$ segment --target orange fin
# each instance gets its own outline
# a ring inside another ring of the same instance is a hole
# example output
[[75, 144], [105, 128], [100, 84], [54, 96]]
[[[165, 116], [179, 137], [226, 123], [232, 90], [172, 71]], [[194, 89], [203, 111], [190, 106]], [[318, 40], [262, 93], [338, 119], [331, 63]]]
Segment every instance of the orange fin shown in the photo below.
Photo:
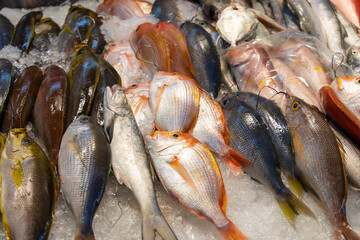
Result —
[[248, 238], [232, 223], [229, 219], [229, 224], [224, 228], [218, 229], [219, 232], [225, 240], [248, 240]]
[[185, 168], [179, 163], [178, 158], [177, 156], [174, 156], [174, 160], [168, 164], [174, 169], [174, 170], [178, 172], [180, 176], [184, 179], [187, 184], [193, 188], [195, 192], [199, 193], [199, 192], [195, 184]]
[[243, 172], [242, 171], [241, 167], [243, 167], [245, 168], [253, 165], [253, 163], [248, 159], [230, 147], [228, 147], [229, 151], [229, 155], [223, 159], [230, 169], [235, 175], [238, 175]]

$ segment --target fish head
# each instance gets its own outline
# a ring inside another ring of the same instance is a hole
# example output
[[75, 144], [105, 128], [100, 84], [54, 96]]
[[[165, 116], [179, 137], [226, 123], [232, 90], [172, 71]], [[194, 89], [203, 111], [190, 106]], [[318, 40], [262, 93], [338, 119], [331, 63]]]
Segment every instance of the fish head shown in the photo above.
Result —
[[140, 83], [136, 84], [133, 84], [124, 90], [124, 92], [126, 95], [130, 95], [140, 97], [144, 97], [148, 98], [149, 97], [149, 93], [151, 82], [152, 81], [147, 81], [145, 82]]
[[360, 76], [358, 75], [359, 76], [345, 77], [340, 77], [332, 82], [331, 86], [334, 90], [339, 96], [342, 96], [348, 99], [356, 97], [360, 94]]
[[360, 73], [360, 52], [359, 54], [360, 48], [356, 47], [351, 47], [347, 52], [347, 62], [354, 70], [356, 72]]
[[304, 101], [299, 98], [290, 96], [286, 99], [285, 110], [285, 114], [289, 124], [289, 127], [293, 127], [299, 125], [297, 124], [304, 120], [302, 119], [305, 117], [303, 113], [305, 106], [306, 108]]
[[175, 132], [171, 132], [155, 131], [154, 135], [152, 136], [149, 135], [145, 136], [145, 141], [147, 145], [153, 159], [159, 157], [159, 156], [173, 158], [173, 156], [178, 155], [187, 148], [192, 146], [196, 143], [194, 138], [190, 135], [186, 133]]
[[34, 150], [38, 151], [40, 150], [38, 146], [33, 139], [29, 137], [27, 133], [25, 128], [15, 128], [9, 130], [4, 148], [5, 151], [7, 156], [11, 156], [12, 158], [16, 158], [23, 159], [34, 156]]
[[108, 86], [106, 87], [104, 95], [105, 95], [104, 100], [104, 107], [118, 115], [126, 114], [129, 110], [129, 105], [125, 94], [120, 85], [116, 84], [111, 87], [111, 88]]

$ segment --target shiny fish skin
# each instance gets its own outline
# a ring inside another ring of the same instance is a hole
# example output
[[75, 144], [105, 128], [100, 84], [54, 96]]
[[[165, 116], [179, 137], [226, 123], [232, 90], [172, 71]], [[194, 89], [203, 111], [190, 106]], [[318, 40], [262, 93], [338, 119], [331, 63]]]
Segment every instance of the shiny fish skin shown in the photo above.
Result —
[[41, 51], [47, 51], [50, 47], [52, 43], [51, 42], [54, 38], [58, 36], [58, 35], [61, 30], [59, 26], [50, 18], [45, 18], [40, 20], [40, 24], [39, 22], [35, 27], [34, 32], [35, 32], [34, 37], [32, 43], [31, 42], [32, 46], [33, 47]]
[[206, 219], [214, 224], [225, 239], [247, 239], [241, 232], [226, 216], [226, 193], [219, 168], [214, 158], [208, 149], [196, 139], [190, 135], [185, 133], [171, 132], [155, 132], [154, 137], [146, 136], [146, 142], [153, 160], [153, 164], [162, 184], [166, 190], [186, 208], [197, 215]]
[[110, 147], [103, 130], [96, 122], [89, 117], [82, 115], [73, 121], [67, 129], [62, 139], [59, 155], [58, 169], [59, 169], [61, 187], [63, 195], [75, 218], [76, 226], [75, 240], [86, 239], [95, 239], [92, 227], [92, 222], [94, 214], [103, 194], [110, 169]]
[[230, 146], [253, 162], [254, 165], [244, 169], [247, 174], [264, 185], [273, 193], [289, 222], [293, 226], [295, 226], [295, 218], [301, 212], [310, 216], [314, 216], [310, 209], [307, 208], [283, 183], [279, 172], [276, 168], [276, 155], [269, 130], [259, 114], [251, 107], [247, 104], [236, 98], [225, 100], [226, 104], [224, 112], [230, 134]]
[[18, 77], [14, 83], [10, 92], [9, 99], [6, 105], [5, 109], [6, 111], [4, 115], [2, 126], [2, 132], [7, 132], [11, 128], [24, 128], [29, 120], [31, 115], [37, 94], [42, 82], [43, 76], [41, 69], [34, 65], [24, 69]]
[[335, 240], [346, 239], [351, 239], [358, 240], [360, 238], [351, 228], [346, 219], [345, 207], [347, 191], [345, 173], [339, 148], [336, 138], [324, 116], [316, 109], [297, 98], [292, 97], [287, 99], [287, 104], [286, 115], [293, 138], [296, 163], [300, 170], [303, 184], [317, 196], [320, 203], [333, 228]]
[[55, 177], [49, 161], [36, 142], [27, 135], [26, 130], [22, 128], [10, 129], [1, 157], [1, 166], [0, 170], [1, 178], [1, 208], [5, 232], [8, 239], [20, 240], [47, 239], [49, 234], [55, 205]]
[[64, 70], [55, 65], [51, 65], [44, 71], [44, 78], [38, 92], [33, 111], [34, 124], [39, 137], [44, 143], [49, 154], [50, 161], [53, 167], [57, 170], [58, 156], [62, 136], [65, 130], [65, 117], [68, 93], [68, 77]]
[[172, 240], [177, 239], [162, 214], [159, 208], [156, 197], [151, 177], [150, 166], [146, 152], [144, 140], [136, 121], [130, 106], [124, 93], [119, 85], [115, 85], [111, 88], [107, 87], [104, 94], [104, 117], [105, 121], [104, 128], [110, 140], [112, 168], [116, 177], [119, 182], [124, 184], [133, 191], [136, 199], [140, 206], [143, 218], [142, 223], [142, 239], [147, 240], [155, 239], [155, 230], [163, 239]]
[[149, 97], [151, 110], [155, 115], [155, 124], [158, 129], [162, 131], [172, 131], [187, 132], [196, 120], [199, 110], [199, 90], [194, 80], [181, 74], [162, 72], [157, 72], [154, 76], [151, 84]]
[[0, 59], [0, 117], [6, 101], [10, 89], [11, 84], [12, 86], [14, 74], [14, 69], [12, 63], [6, 59]]
[[15, 27], [13, 25], [6, 17], [1, 14], [0, 15], [0, 50], [4, 47], [11, 43]]
[[115, 16], [121, 19], [122, 20], [128, 19], [134, 17], [144, 17], [144, 14], [140, 7], [136, 2], [135, 0], [109, 0], [102, 2], [98, 7], [96, 11], [96, 12], [102, 14], [106, 16]]
[[184, 35], [187, 42], [187, 46], [190, 56], [193, 70], [195, 75], [194, 78], [200, 87], [208, 93], [209, 93], [211, 97], [216, 98], [219, 90], [221, 77], [221, 72], [219, 56], [215, 46], [209, 33], [205, 30], [199, 25], [187, 21], [181, 25], [180, 29]]

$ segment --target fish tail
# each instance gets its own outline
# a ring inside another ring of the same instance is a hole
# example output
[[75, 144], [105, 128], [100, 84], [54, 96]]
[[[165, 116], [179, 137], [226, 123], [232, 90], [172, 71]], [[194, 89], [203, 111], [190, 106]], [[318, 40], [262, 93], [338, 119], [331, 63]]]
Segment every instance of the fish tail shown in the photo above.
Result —
[[360, 236], [354, 231], [348, 223], [346, 223], [339, 227], [335, 227], [334, 230], [334, 236], [335, 240], [360, 240]]
[[142, 239], [145, 240], [151, 240], [155, 239], [155, 232], [157, 232], [163, 239], [170, 240], [177, 240], [177, 238], [165, 219], [161, 213], [154, 215], [146, 215], [143, 217], [142, 232]]
[[315, 216], [313, 212], [298, 198], [293, 194], [289, 193], [285, 198], [277, 197], [277, 202], [278, 200], [279, 205], [288, 221], [292, 226], [295, 230], [296, 228], [295, 223], [296, 217], [302, 213], [311, 217], [315, 219]]
[[220, 233], [225, 240], [248, 240], [248, 238], [232, 223], [229, 219], [229, 223], [226, 227], [222, 228], [218, 228], [219, 233]]
[[88, 229], [88, 231], [77, 230], [76, 235], [74, 240], [95, 240], [94, 234], [92, 229], [90, 229], [92, 228]]
[[229, 154], [222, 158], [223, 160], [234, 174], [238, 176], [241, 172], [242, 174], [242, 167], [246, 168], [254, 164], [248, 159], [239, 153], [235, 150], [228, 146]]

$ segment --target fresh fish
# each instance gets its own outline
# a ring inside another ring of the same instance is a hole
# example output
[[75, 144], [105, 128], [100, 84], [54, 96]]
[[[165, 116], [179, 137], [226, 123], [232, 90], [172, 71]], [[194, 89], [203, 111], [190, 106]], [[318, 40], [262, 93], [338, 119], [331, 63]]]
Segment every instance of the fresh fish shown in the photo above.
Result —
[[[44, 6], [49, 6], [58, 5], [66, 1], [64, 0], [4, 0], [0, 2], [0, 9], [4, 7], [13, 8], [27, 8], [29, 9]], [[73, 3], [77, 1], [78, 0], [70, 0], [71, 3]]]
[[197, 118], [199, 110], [199, 89], [193, 79], [176, 73], [156, 72], [151, 83], [149, 97], [151, 110], [155, 115], [155, 124], [158, 130], [165, 131], [172, 131], [187, 132], [195, 122]]
[[142, 239], [147, 240], [155, 239], [155, 231], [165, 239], [177, 239], [160, 211], [157, 201], [150, 172], [150, 164], [147, 157], [144, 140], [136, 121], [130, 106], [124, 93], [119, 85], [115, 85], [111, 88], [107, 87], [104, 94], [104, 120], [105, 118], [104, 128], [110, 140], [111, 152], [111, 161], [113, 170], [116, 177], [119, 182], [124, 184], [132, 190], [140, 206], [143, 217], [142, 226]]
[[230, 4], [230, 0], [196, 0], [200, 5], [202, 9], [203, 14], [208, 18], [211, 20], [217, 21], [221, 10], [222, 9], [226, 6]]
[[0, 117], [10, 90], [11, 85], [13, 84], [14, 72], [14, 68], [12, 64], [9, 60], [5, 59], [0, 59]]
[[63, 69], [55, 65], [48, 66], [45, 71], [43, 80], [39, 89], [36, 99], [33, 111], [33, 117], [35, 126], [39, 137], [44, 143], [49, 154], [50, 161], [54, 169], [57, 170], [58, 156], [62, 136], [65, 130], [65, 116], [67, 103], [68, 89], [68, 80], [67, 75]]
[[190, 55], [193, 71], [194, 69], [194, 75], [196, 81], [202, 89], [209, 93], [211, 97], [215, 98], [217, 97], [220, 85], [221, 75], [220, 62], [218, 53], [209, 33], [200, 26], [194, 23], [189, 22], [185, 22], [180, 28], [185, 37], [187, 42], [187, 47]]
[[100, 75], [100, 66], [96, 56], [94, 55], [89, 47], [85, 45], [81, 45], [76, 48], [70, 65], [69, 78], [69, 94], [68, 101], [69, 105], [67, 106], [66, 115], [66, 122], [65, 127], [67, 128], [72, 121], [79, 116], [83, 114], [89, 115], [91, 108], [94, 101], [96, 89], [99, 81]]
[[358, 28], [360, 28], [360, 15], [359, 13], [360, 9], [360, 5], [359, 1], [355, 0], [330, 0], [341, 13], [353, 24]]
[[225, 100], [225, 104], [224, 113], [228, 126], [230, 134], [230, 146], [245, 157], [252, 161], [253, 165], [243, 170], [257, 181], [261, 183], [271, 191], [278, 202], [285, 216], [291, 225], [295, 228], [295, 218], [301, 213], [314, 217], [314, 216], [310, 209], [299, 200], [283, 183], [281, 179], [280, 174], [276, 167], [277, 162], [275, 149], [272, 140], [271, 135], [266, 124], [258, 112], [247, 104], [235, 98]]
[[93, 51], [93, 52], [97, 54], [101, 57], [103, 54], [105, 47], [107, 43], [105, 40], [104, 34], [101, 32], [100, 28], [102, 24], [102, 21], [99, 20], [94, 22], [96, 23], [92, 29], [91, 34], [88, 41], [88, 45]]
[[14, 31], [14, 27], [12, 23], [4, 16], [1, 13], [0, 16], [0, 49], [1, 49], [11, 43]]
[[150, 107], [149, 98], [149, 93], [150, 89], [151, 81], [147, 81], [139, 84], [132, 85], [124, 90], [124, 92], [131, 107], [137, 123], [140, 130], [144, 137], [147, 135], [153, 135], [155, 128], [155, 116]]
[[317, 38], [323, 43], [327, 43], [324, 31], [321, 24], [319, 24], [320, 20], [313, 9], [311, 7], [307, 0], [287, 0], [286, 2], [288, 6], [295, 14], [299, 20], [301, 29], [305, 32], [313, 35]]
[[51, 46], [51, 42], [54, 38], [58, 36], [58, 35], [61, 30], [59, 26], [50, 18], [45, 18], [40, 20], [40, 24], [39, 22], [35, 27], [35, 31], [34, 29], [35, 34], [32, 42], [32, 46], [37, 49], [41, 51], [47, 51]]
[[110, 147], [102, 127], [100, 126], [88, 116], [81, 115], [73, 121], [67, 129], [62, 139], [60, 149], [58, 166], [60, 178], [60, 182], [63, 195], [74, 216], [76, 224], [75, 240], [86, 239], [95, 239], [92, 227], [93, 217], [97, 207], [101, 200], [105, 188], [105, 184], [109, 174], [110, 168], [110, 160], [111, 156]]
[[284, 22], [284, 18], [283, 14], [285, 5], [284, 2], [284, 0], [266, 0], [262, 2], [264, 2], [270, 5], [271, 10], [275, 20], [280, 24], [283, 24]]
[[10, 129], [1, 157], [0, 171], [1, 183], [1, 210], [5, 233], [8, 239], [20, 239], [24, 240], [39, 239], [47, 239], [50, 231], [55, 204], [56, 195], [55, 190], [55, 177], [49, 161], [44, 153], [34, 140], [29, 137], [24, 128]]
[[170, 71], [170, 51], [158, 28], [152, 23], [147, 22], [138, 26], [136, 30], [131, 34], [129, 41], [133, 50], [138, 58], [141, 62], [142, 67], [147, 74], [152, 77], [155, 72], [160, 71]]
[[104, 56], [104, 59], [110, 63], [118, 73], [120, 75], [123, 88], [127, 88], [134, 84], [138, 84], [142, 82], [150, 80], [150, 78], [146, 75], [143, 72], [140, 65], [140, 61], [136, 57], [128, 41], [122, 41], [117, 43], [111, 44]]
[[38, 11], [33, 11], [23, 16], [17, 24], [15, 28], [15, 29], [11, 44], [19, 49], [23, 52], [27, 52], [29, 50], [30, 46], [35, 34], [35, 27], [37, 23], [41, 20], [42, 16], [42, 12]]
[[151, 12], [153, 4], [151, 2], [144, 0], [135, 0], [135, 1], [139, 6], [145, 15], [146, 14], [151, 14]]
[[214, 224], [224, 239], [228, 240], [233, 239], [243, 240], [248, 239], [226, 216], [226, 208], [227, 202], [225, 189], [220, 170], [214, 158], [209, 150], [201, 143], [189, 134], [176, 132], [155, 132], [154, 137], [146, 136], [146, 142], [153, 160], [153, 164], [164, 188], [187, 209], [198, 216], [206, 219]]
[[170, 55], [170, 72], [176, 72], [187, 76], [192, 78], [194, 76], [194, 72], [192, 68], [190, 56], [187, 47], [186, 39], [180, 30], [176, 26], [171, 23], [165, 22], [161, 22], [155, 25], [159, 30], [169, 49]]
[[342, 156], [343, 157], [346, 174], [349, 185], [356, 189], [358, 192], [360, 189], [360, 150], [358, 146], [342, 132], [332, 124], [331, 123], [331, 128], [340, 144], [339, 143]]
[[101, 3], [98, 7], [96, 11], [98, 14], [102, 14], [106, 16], [115, 16], [121, 19], [122, 20], [128, 19], [134, 17], [144, 17], [144, 13], [140, 7], [136, 2], [135, 0], [106, 0]]
[[237, 43], [247, 40], [251, 36], [253, 35], [255, 30], [257, 26], [258, 21], [254, 13], [241, 4], [234, 3], [233, 5], [229, 6], [222, 10], [216, 23], [216, 27], [220, 34], [224, 40], [231, 44], [231, 46], [236, 46], [236, 42]]
[[99, 125], [103, 126], [104, 122], [104, 118], [103, 116], [104, 112], [103, 99], [105, 90], [107, 86], [112, 86], [115, 84], [120, 84], [121, 86], [121, 79], [120, 77], [114, 68], [105, 60], [101, 57], [99, 57], [98, 60], [99, 65], [100, 69], [100, 74], [98, 83], [96, 88], [93, 105], [92, 104], [91, 115], [92, 119], [98, 123]]
[[346, 219], [345, 208], [347, 190], [345, 172], [339, 147], [336, 139], [324, 115], [314, 108], [296, 97], [290, 97], [287, 102], [286, 115], [293, 138], [296, 163], [300, 170], [303, 184], [316, 195], [324, 212], [328, 218], [333, 228], [335, 240], [346, 239], [360, 239], [360, 238], [352, 229]]
[[204, 92], [200, 90], [199, 114], [194, 127], [188, 132], [202, 143], [209, 148], [209, 150], [218, 155], [229, 167], [235, 174], [239, 174], [241, 170], [240, 166], [245, 167], [253, 164], [250, 161], [229, 146], [230, 141], [230, 137], [224, 115], [220, 105], [213, 99]]
[[38, 91], [42, 82], [43, 76], [41, 69], [34, 65], [24, 69], [18, 77], [14, 83], [10, 92], [9, 99], [6, 105], [5, 109], [6, 111], [3, 117], [2, 132], [7, 133], [10, 128], [24, 128], [30, 119], [33, 108]]

